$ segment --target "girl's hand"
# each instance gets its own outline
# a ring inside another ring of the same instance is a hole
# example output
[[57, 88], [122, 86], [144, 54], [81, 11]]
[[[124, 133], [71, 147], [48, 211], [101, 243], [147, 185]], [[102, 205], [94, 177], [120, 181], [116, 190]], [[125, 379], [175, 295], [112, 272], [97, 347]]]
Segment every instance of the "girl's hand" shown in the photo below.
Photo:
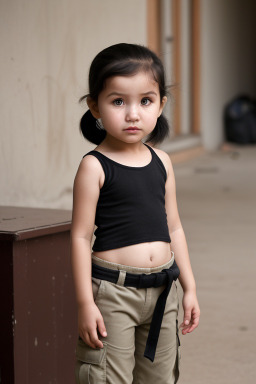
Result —
[[98, 308], [94, 302], [93, 303], [80, 306], [78, 310], [78, 322], [79, 334], [80, 336], [86, 344], [93, 348], [103, 348], [103, 344], [99, 337], [99, 333], [103, 337], [107, 337], [107, 334], [103, 318]]
[[184, 313], [184, 317], [183, 322], [180, 326], [181, 329], [182, 327], [182, 334], [184, 335], [188, 333], [190, 333], [199, 325], [200, 311], [200, 310], [197, 298], [195, 291], [188, 291], [184, 293], [182, 304], [183, 304]]

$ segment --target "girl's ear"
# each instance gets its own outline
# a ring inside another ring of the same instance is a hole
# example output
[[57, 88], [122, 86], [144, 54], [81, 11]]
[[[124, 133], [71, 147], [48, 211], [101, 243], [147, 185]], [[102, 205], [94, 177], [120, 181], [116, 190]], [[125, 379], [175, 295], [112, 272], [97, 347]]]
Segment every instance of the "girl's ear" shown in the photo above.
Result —
[[165, 95], [162, 99], [160, 106], [158, 117], [161, 115], [165, 106], [167, 101], [167, 97]]
[[97, 102], [94, 100], [89, 96], [87, 98], [87, 104], [92, 114], [95, 119], [99, 119], [100, 117], [100, 115]]

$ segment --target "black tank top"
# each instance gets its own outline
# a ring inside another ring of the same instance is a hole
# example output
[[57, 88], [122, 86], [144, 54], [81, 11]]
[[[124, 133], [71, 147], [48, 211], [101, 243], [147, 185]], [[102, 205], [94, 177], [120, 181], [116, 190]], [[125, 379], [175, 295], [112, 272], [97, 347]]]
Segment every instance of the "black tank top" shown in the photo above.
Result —
[[97, 227], [95, 234], [96, 238], [93, 247], [93, 251], [102, 251], [120, 248], [126, 246], [146, 242], [161, 241], [171, 243], [167, 222], [167, 217], [165, 207], [165, 184], [167, 176], [165, 168], [162, 162], [151, 147], [146, 145], [150, 151], [152, 158], [148, 165], [141, 167], [132, 167], [120, 164], [114, 161], [97, 151], [91, 151], [84, 156], [91, 155], [95, 156], [99, 161], [103, 169], [105, 176], [104, 184], [100, 191], [96, 212], [95, 223]]

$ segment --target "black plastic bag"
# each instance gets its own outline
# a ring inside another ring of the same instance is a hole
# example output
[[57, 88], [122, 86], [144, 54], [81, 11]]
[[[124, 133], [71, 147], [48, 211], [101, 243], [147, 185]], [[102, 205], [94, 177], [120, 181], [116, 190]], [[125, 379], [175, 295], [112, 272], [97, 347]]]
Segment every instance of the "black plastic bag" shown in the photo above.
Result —
[[224, 125], [226, 140], [232, 142], [242, 144], [247, 144], [256, 143], [256, 104], [255, 100], [251, 99], [250, 97], [241, 95], [233, 100], [225, 107], [224, 112]]

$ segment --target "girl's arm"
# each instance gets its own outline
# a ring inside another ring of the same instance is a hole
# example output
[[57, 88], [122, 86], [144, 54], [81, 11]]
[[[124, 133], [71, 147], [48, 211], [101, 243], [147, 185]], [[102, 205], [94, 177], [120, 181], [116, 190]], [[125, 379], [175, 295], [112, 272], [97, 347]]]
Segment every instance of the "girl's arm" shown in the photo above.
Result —
[[98, 308], [94, 302], [92, 290], [91, 275], [91, 242], [93, 234], [96, 208], [100, 190], [100, 185], [103, 175], [103, 171], [97, 159], [91, 156], [86, 156], [81, 162], [74, 181], [73, 198], [72, 231], [71, 229], [71, 254], [74, 280], [78, 309], [78, 319], [79, 335], [87, 344], [93, 348], [97, 347], [102, 348], [103, 344], [99, 339], [97, 331], [103, 336], [106, 336], [106, 330], [102, 316]]
[[166, 193], [166, 208], [168, 224], [171, 240], [171, 248], [174, 253], [176, 262], [180, 270], [179, 280], [183, 289], [184, 294], [183, 299], [184, 318], [181, 327], [183, 328], [182, 333], [184, 334], [192, 332], [199, 324], [200, 311], [196, 293], [196, 285], [192, 270], [185, 236], [180, 219], [177, 206], [175, 179], [172, 165], [169, 156], [162, 151], [156, 150], [157, 153], [162, 160], [167, 170]]

